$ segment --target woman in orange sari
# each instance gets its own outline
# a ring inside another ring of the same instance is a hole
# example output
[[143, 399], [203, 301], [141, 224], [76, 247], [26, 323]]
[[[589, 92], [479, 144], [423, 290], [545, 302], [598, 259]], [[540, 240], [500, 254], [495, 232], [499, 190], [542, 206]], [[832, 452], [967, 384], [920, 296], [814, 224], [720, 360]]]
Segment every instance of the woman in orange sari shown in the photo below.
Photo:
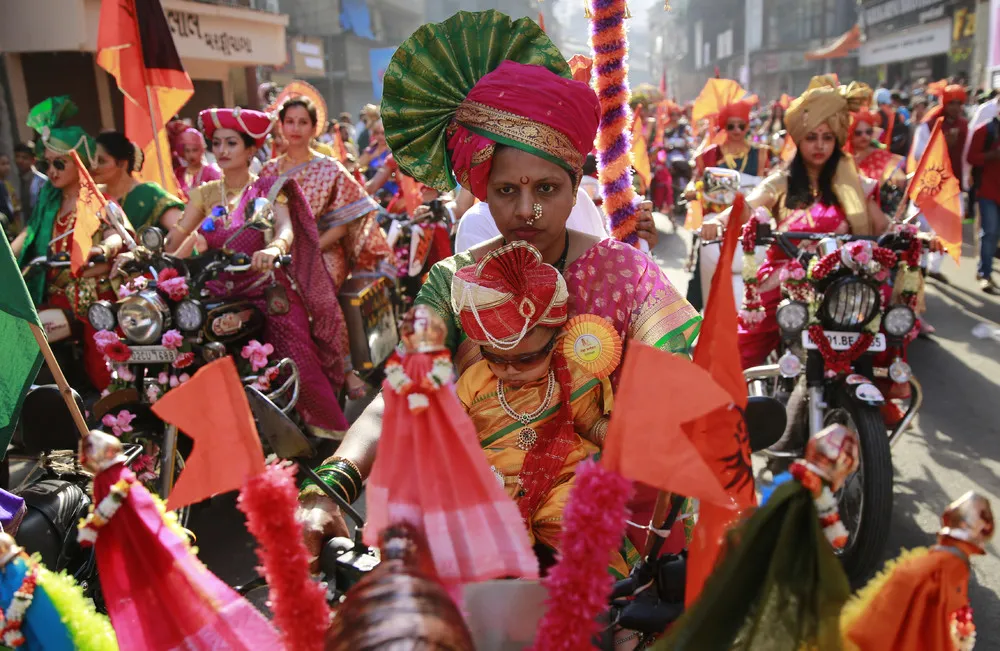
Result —
[[[319, 124], [316, 106], [308, 97], [298, 96], [286, 100], [278, 112], [282, 134], [287, 144], [285, 153], [265, 164], [259, 176], [291, 177], [297, 181], [317, 222], [325, 265], [338, 290], [349, 274], [356, 269], [375, 271], [385, 262], [393, 263], [394, 259], [384, 233], [375, 218], [378, 206], [340, 162], [314, 151], [310, 146]], [[349, 398], [356, 399], [363, 396], [368, 388], [357, 374], [348, 358], [346, 380]], [[342, 349], [350, 350], [346, 340]]]

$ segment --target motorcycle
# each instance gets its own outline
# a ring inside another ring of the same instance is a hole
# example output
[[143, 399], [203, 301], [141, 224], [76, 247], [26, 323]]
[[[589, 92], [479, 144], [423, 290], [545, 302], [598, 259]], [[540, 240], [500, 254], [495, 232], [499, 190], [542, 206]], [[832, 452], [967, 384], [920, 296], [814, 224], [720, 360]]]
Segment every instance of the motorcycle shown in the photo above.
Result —
[[[895, 251], [905, 251], [913, 245], [912, 237], [904, 232], [883, 236], [881, 247], [870, 237], [802, 232], [772, 232], [769, 224], [759, 223], [756, 233], [756, 245], [778, 246], [796, 266], [788, 269], [811, 269], [809, 273], [783, 273], [785, 299], [778, 307], [776, 316], [781, 336], [777, 362], [744, 370], [750, 395], [771, 395], [787, 406], [788, 423], [780, 449], [765, 450], [771, 473], [782, 473], [793, 460], [801, 455], [807, 438], [832, 423], [844, 424], [858, 433], [861, 450], [860, 466], [835, 496], [850, 539], [839, 555], [853, 586], [862, 585], [880, 565], [890, 526], [893, 501], [893, 474], [891, 449], [914, 418], [922, 402], [922, 388], [903, 359], [905, 347], [916, 327], [916, 315], [909, 305], [885, 300], [881, 291], [896, 260]], [[910, 389], [910, 403], [900, 422], [888, 432], [880, 410], [887, 400], [875, 382], [885, 379]]]
[[[732, 205], [737, 192], [747, 194], [762, 181], [761, 177], [755, 176], [724, 168], [712, 167], [705, 169], [698, 200], [702, 203], [703, 219], [710, 219]], [[709, 292], [721, 251], [721, 246], [716, 242], [707, 242], [699, 244], [697, 239], [692, 246], [692, 256], [699, 256], [698, 264], [690, 266], [698, 269], [698, 277], [691, 280], [700, 284], [703, 304], [707, 304]], [[735, 256], [732, 267], [732, 280], [734, 295], [738, 303], [743, 294], [744, 286], [742, 276], [743, 256]], [[761, 245], [755, 251], [758, 264], [763, 262], [767, 247]]]
[[[65, 571], [77, 581], [86, 596], [92, 598], [100, 611], [104, 610], [93, 547], [83, 548], [77, 538], [77, 523], [87, 515], [91, 506], [90, 489], [93, 476], [80, 465], [77, 454], [79, 434], [58, 387], [54, 385], [31, 386], [23, 403], [18, 430], [8, 456], [10, 460], [30, 462], [30, 467], [18, 484], [8, 489], [23, 498], [27, 508], [23, 519], [15, 531], [8, 531], [29, 554], [39, 554], [46, 567], [55, 572]], [[127, 464], [133, 464], [142, 452], [142, 445], [126, 444], [123, 451]], [[84, 402], [74, 390], [73, 396], [82, 411]]]
[[674, 202], [672, 218], [683, 218], [686, 212], [686, 203], [684, 199], [684, 192], [693, 175], [691, 162], [689, 157], [692, 146], [689, 138], [683, 135], [684, 131], [680, 130], [666, 139], [666, 163], [670, 169]]
[[[191, 259], [179, 259], [164, 252], [165, 234], [156, 227], [146, 227], [138, 235], [141, 245], [120, 268], [131, 276], [117, 302], [99, 301], [89, 307], [87, 316], [91, 324], [104, 339], [105, 353], [112, 362], [112, 383], [107, 394], [94, 404], [92, 415], [125, 440], [141, 442], [144, 452], [131, 467], [138, 477], [166, 499], [182, 469], [190, 442], [180, 437], [177, 427], [161, 422], [150, 408], [164, 393], [182, 383], [203, 364], [230, 354], [240, 363], [242, 349], [264, 330], [265, 314], [253, 304], [238, 297], [214, 298], [205, 285], [220, 273], [237, 274], [251, 271], [250, 255], [219, 250]], [[244, 382], [260, 385], [287, 411], [293, 410], [298, 397], [298, 369], [290, 358], [269, 362], [260, 369], [244, 368], [241, 373]], [[249, 208], [245, 223], [229, 241], [248, 229], [264, 230], [270, 227], [270, 202], [259, 198]], [[288, 255], [276, 260], [276, 269], [291, 263]], [[185, 509], [178, 515], [182, 523], [188, 515]], [[275, 295], [273, 301], [287, 301], [287, 297]]]

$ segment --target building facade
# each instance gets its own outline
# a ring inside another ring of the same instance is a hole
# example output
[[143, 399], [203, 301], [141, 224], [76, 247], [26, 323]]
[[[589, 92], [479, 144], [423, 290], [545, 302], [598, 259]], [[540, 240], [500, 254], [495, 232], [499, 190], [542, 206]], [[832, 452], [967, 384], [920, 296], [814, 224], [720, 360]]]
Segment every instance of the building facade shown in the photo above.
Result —
[[[3, 119], [13, 140], [28, 140], [34, 135], [24, 123], [31, 106], [53, 95], [70, 95], [81, 109], [75, 122], [93, 134], [105, 129], [124, 128], [124, 100], [113, 78], [97, 65], [95, 58], [101, 0], [32, 0], [5, 4], [4, 17], [0, 24], [0, 42], [3, 52], [3, 71], [10, 101]], [[161, 0], [180, 57], [194, 84], [195, 94], [181, 113], [182, 117], [194, 117], [198, 110], [211, 106], [256, 105], [256, 66], [283, 64], [286, 56], [286, 34], [287, 16], [251, 8], [249, 1], [192, 2], [188, 0]]]

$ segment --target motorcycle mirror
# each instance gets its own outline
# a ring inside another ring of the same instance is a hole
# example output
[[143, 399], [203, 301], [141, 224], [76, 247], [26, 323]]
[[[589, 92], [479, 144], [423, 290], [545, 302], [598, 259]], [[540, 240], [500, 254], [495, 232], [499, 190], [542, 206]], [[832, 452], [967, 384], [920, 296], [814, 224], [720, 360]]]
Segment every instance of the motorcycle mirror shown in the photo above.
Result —
[[105, 220], [112, 226], [115, 231], [122, 239], [127, 249], [132, 251], [136, 246], [136, 242], [129, 232], [128, 227], [127, 215], [118, 203], [108, 200], [104, 213]]
[[269, 400], [255, 387], [247, 386], [245, 391], [260, 434], [272, 452], [282, 459], [294, 459], [312, 456], [313, 451], [310, 442], [294, 423], [275, 404]]
[[770, 239], [772, 235], [772, 231], [771, 226], [768, 222], [760, 221], [757, 226], [756, 238], [758, 242], [765, 240]]
[[257, 230], [267, 230], [272, 227], [273, 219], [273, 207], [271, 202], [266, 198], [259, 197], [255, 199], [247, 206], [246, 225], [250, 228]]

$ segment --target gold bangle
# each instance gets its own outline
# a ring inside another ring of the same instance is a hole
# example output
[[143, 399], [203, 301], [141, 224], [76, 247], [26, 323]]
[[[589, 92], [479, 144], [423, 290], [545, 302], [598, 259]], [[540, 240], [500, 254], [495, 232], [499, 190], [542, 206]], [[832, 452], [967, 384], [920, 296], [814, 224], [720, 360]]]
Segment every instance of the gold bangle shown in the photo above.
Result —
[[266, 245], [266, 248], [276, 248], [280, 250], [282, 255], [287, 255], [289, 248], [289, 244], [282, 236], [273, 240]]
[[602, 417], [595, 424], [591, 429], [591, 434], [593, 438], [593, 442], [600, 447], [603, 447], [607, 434], [609, 425], [609, 419]]
[[173, 228], [179, 232], [186, 237], [192, 233], [192, 229], [186, 229], [182, 226], [180, 221], [176, 222], [173, 227]]
[[364, 480], [364, 474], [360, 470], [356, 463], [346, 458], [338, 456], [333, 456], [326, 460], [323, 464], [332, 464], [337, 462], [341, 462], [347, 465], [357, 473], [358, 477]]

